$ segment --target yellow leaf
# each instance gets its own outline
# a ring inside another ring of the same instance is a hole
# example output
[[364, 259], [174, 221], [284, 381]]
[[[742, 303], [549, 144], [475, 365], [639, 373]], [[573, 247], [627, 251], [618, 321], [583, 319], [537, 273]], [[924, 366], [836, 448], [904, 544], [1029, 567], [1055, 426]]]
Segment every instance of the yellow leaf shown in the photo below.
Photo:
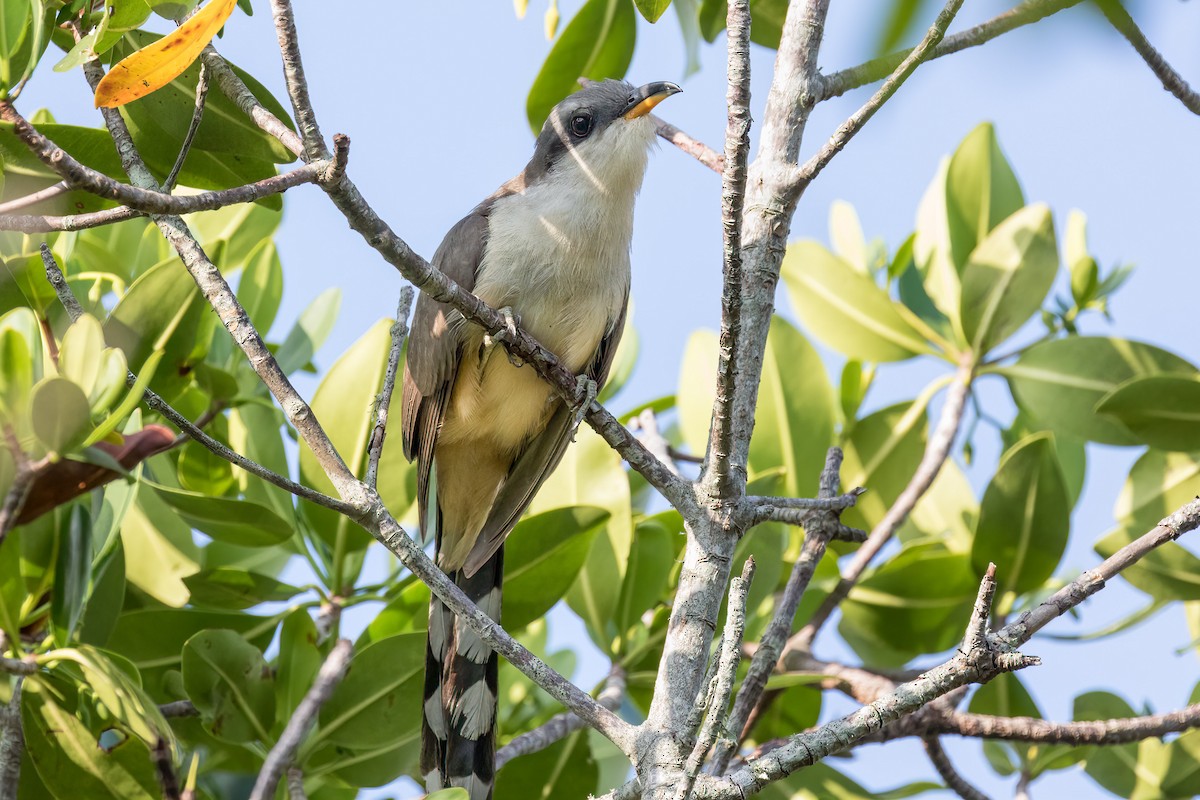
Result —
[[118, 107], [144, 96], [166, 85], [188, 68], [225, 23], [236, 5], [236, 0], [211, 0], [208, 5], [166, 36], [135, 52], [113, 66], [97, 86], [95, 97], [95, 107]]

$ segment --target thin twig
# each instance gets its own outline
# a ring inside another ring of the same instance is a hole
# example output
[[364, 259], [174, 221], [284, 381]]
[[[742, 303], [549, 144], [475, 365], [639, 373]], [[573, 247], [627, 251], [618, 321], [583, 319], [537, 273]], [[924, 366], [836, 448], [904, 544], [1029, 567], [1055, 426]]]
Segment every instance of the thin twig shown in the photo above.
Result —
[[724, 171], [724, 155], [717, 152], [672, 124], [663, 120], [655, 115], [651, 115], [651, 120], [655, 123], [657, 135], [672, 144], [685, 153], [692, 156], [703, 165], [720, 174]]
[[71, 191], [71, 187], [63, 180], [53, 185], [24, 196], [16, 198], [0, 204], [0, 214], [7, 214], [62, 195]]
[[11, 699], [0, 715], [0, 724], [3, 728], [0, 732], [0, 800], [16, 800], [19, 791], [21, 762], [25, 751], [25, 744], [21, 716], [21, 701], [24, 676], [18, 676], [14, 682]]
[[169, 193], [174, 188], [180, 172], [190, 152], [194, 138], [202, 121], [209, 85], [209, 75], [207, 66], [201, 62], [197, 81], [195, 103], [192, 117], [176, 160], [163, 183], [162, 191]]
[[1178, 99], [1189, 111], [1200, 116], [1200, 93], [1195, 92], [1182, 77], [1150, 43], [1123, 6], [1116, 0], [1096, 0], [1096, 4], [1115, 29], [1126, 38], [1160, 81], [1165, 89]]
[[1000, 674], [1040, 664], [1039, 658], [1024, 655], [996, 640], [986, 637], [980, 646], [972, 646], [974, 631], [987, 626], [991, 608], [985, 604], [993, 595], [995, 587], [994, 577], [990, 574], [981, 582], [976, 603], [961, 648], [950, 660], [923, 673], [913, 680], [897, 687], [895, 691], [838, 720], [829, 722], [812, 731], [791, 736], [784, 745], [759, 758], [750, 759], [745, 766], [723, 779], [710, 778], [709, 792], [698, 798], [745, 797], [799, 769], [849, 747], [894, 721], [911, 714], [934, 700], [972, 683], [985, 682]]
[[950, 760], [937, 737], [924, 737], [922, 741], [928, 757], [938, 773], [948, 787], [964, 800], [991, 800], [988, 796], [971, 785], [956, 769]]
[[99, 227], [143, 216], [142, 213], [124, 206], [97, 211], [71, 215], [32, 215], [0, 214], [0, 230], [27, 233], [40, 233], [60, 231], [76, 231]]
[[928, 722], [927, 729], [930, 733], [954, 734], [967, 737], [1078, 746], [1091, 745], [1118, 745], [1150, 738], [1160, 738], [1166, 735], [1200, 727], [1200, 704], [1192, 704], [1179, 710], [1136, 717], [1089, 721], [1054, 722], [1032, 717], [1004, 717], [955, 711], [935, 716]]
[[348, 155], [348, 141], [345, 137], [332, 158], [315, 161], [294, 170], [248, 184], [223, 190], [203, 192], [192, 195], [171, 195], [151, 188], [121, 183], [79, 162], [40, 133], [7, 100], [0, 100], [0, 118], [13, 124], [13, 132], [35, 156], [73, 187], [121, 203], [130, 209], [149, 214], [179, 214], [218, 209], [226, 206], [251, 202], [281, 193], [291, 188], [307, 183], [321, 183], [328, 180], [331, 174], [343, 171]]
[[390, 406], [399, 366], [401, 354], [408, 331], [408, 319], [414, 297], [414, 291], [412, 285], [405, 285], [401, 291], [396, 314], [396, 320], [390, 329], [391, 343], [387, 365], [381, 390], [376, 400], [376, 419], [368, 449], [368, 462], [365, 478], [366, 485], [372, 489], [376, 488], [378, 468], [385, 440]]
[[250, 800], [273, 800], [278, 784], [285, 771], [290, 767], [300, 746], [314, 725], [318, 714], [344, 676], [353, 652], [352, 643], [346, 639], [339, 639], [334, 645], [318, 672], [310, 688], [292, 715], [276, 743], [267, 756], [250, 795]]
[[804, 186], [811, 182], [832, 159], [883, 105], [891, 98], [922, 62], [930, 58], [934, 49], [942, 40], [948, 27], [963, 4], [963, 0], [948, 0], [919, 45], [910, 52], [889, 76], [870, 99], [839, 126], [828, 142], [799, 169], [797, 180]]
[[[1083, 0], [1025, 0], [1016, 7], [978, 25], [947, 38], [929, 55], [928, 60], [932, 60], [983, 44], [1017, 28], [1037, 22], [1060, 11], [1079, 4]], [[853, 89], [881, 80], [890, 74], [912, 51], [904, 50], [877, 58], [860, 65], [835, 72], [822, 77], [818, 100], [827, 100], [841, 95]]]
[[199, 716], [200, 712], [190, 700], [181, 700], [159, 705], [159, 711], [164, 718], [178, 718]]
[[[267, 468], [233, 450], [210, 436], [171, 406], [161, 396], [147, 388], [143, 394], [143, 403], [176, 426], [182, 433], [224, 460], [296, 496], [340, 513], [352, 514], [356, 511], [350, 504], [298, 483]], [[84, 312], [47, 245], [43, 243], [41, 247], [42, 258], [48, 280], [72, 322], [78, 319]], [[126, 383], [131, 388], [136, 385], [137, 377], [131, 370], [126, 376]]]
[[841, 579], [814, 614], [812, 618], [788, 643], [787, 649], [809, 649], [816, 635], [835, 609], [848, 595], [872, 560], [890, 540], [931, 486], [949, 454], [960, 427], [973, 378], [973, 368], [966, 363], [959, 370], [946, 395], [938, 422], [930, 435], [924, 455], [905, 488], [874, 528], [866, 541], [843, 572]]
[[741, 236], [744, 213], [751, 118], [749, 110], [750, 79], [749, 41], [751, 22], [748, 0], [730, 0], [727, 6], [728, 80], [726, 100], [728, 108], [722, 183], [723, 283], [716, 394], [713, 406], [709, 447], [702, 479], [709, 495], [726, 499], [735, 498], [744, 493], [747, 467], [733, 453], [735, 383], [744, 378], [738, 364], [737, 341], [741, 334], [743, 286], [742, 241]]
[[[517, 757], [541, 751], [585, 726], [585, 722], [572, 712], [565, 712], [556, 715], [545, 723], [532, 730], [515, 737], [495, 753], [495, 770], [499, 770], [509, 761]], [[611, 711], [616, 712], [623, 701], [626, 687], [625, 672], [620, 666], [614, 664], [606, 680], [604, 687], [596, 699], [598, 703]]]
[[271, 8], [283, 65], [286, 86], [305, 151], [305, 161], [311, 162], [328, 157], [328, 151], [319, 127], [309, 93], [300, 50], [291, 0], [271, 0]]
[[293, 766], [287, 771], [287, 782], [288, 796], [289, 800], [307, 800], [307, 795], [304, 788], [303, 775], [301, 768]]
[[736, 733], [729, 729], [726, 723], [729, 703], [738, 666], [745, 625], [746, 601], [755, 568], [754, 558], [750, 557], [745, 562], [740, 576], [731, 580], [725, 628], [722, 635], [717, 668], [714, 675], [712, 695], [708, 699], [706, 716], [694, 747], [685, 765], [684, 780], [676, 794], [676, 800], [688, 800], [698, 775], [712, 747], [722, 733], [736, 737]]
[[[792, 627], [798, 607], [817, 567], [826, 550], [837, 509], [829, 507], [822, 516], [812, 518], [815, 523], [805, 530], [805, 541], [776, 607], [775, 612], [755, 651], [730, 715], [729, 727], [732, 739], [718, 746], [710, 771], [714, 775], [722, 774], [741, 741], [748, 735], [747, 724], [760, 699]], [[843, 454], [840, 448], [830, 447], [820, 479], [817, 503], [829, 502], [837, 499]]]
[[647, 449], [676, 475], [680, 474], [671, 446], [659, 429], [657, 417], [653, 408], [646, 408], [634, 419], [635, 429], [639, 431], [638, 438]]

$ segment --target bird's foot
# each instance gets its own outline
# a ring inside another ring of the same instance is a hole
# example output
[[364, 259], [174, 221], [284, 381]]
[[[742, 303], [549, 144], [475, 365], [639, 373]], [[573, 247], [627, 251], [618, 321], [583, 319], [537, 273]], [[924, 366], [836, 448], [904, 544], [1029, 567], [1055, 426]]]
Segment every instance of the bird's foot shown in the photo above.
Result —
[[576, 379], [575, 399], [572, 407], [573, 415], [571, 429], [571, 440], [574, 441], [577, 430], [598, 394], [598, 387], [597, 382], [586, 375], [578, 375]]
[[515, 341], [517, 334], [517, 328], [520, 323], [520, 319], [508, 305], [497, 309], [504, 318], [506, 327], [493, 335], [487, 335], [484, 340], [489, 347], [496, 345], [504, 345], [506, 354], [509, 361], [514, 367], [522, 367], [526, 363], [523, 359], [509, 350], [507, 344]]

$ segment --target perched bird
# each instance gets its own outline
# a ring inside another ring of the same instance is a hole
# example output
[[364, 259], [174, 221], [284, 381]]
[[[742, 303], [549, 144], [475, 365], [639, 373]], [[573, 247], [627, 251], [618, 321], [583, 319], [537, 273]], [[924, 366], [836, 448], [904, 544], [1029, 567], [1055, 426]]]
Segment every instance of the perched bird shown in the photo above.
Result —
[[[655, 130], [649, 111], [680, 87], [659, 81], [636, 88], [624, 82], [609, 80], [591, 84], [560, 102], [548, 115], [528, 165], [449, 230], [432, 264], [516, 323], [560, 358], [566, 368], [592, 382], [591, 393], [606, 380], [624, 326], [630, 282], [630, 248], [635, 197], [641, 186]], [[563, 402], [534, 370], [507, 354], [502, 343], [449, 307], [422, 295], [417, 304], [409, 340], [403, 387], [403, 434], [406, 457], [417, 461], [419, 511], [423, 536], [435, 536], [438, 565], [493, 619], [500, 619], [503, 542], [571, 441], [579, 410]], [[451, 786], [467, 787], [471, 800], [492, 797], [498, 657], [436, 597], [431, 601], [427, 647], [421, 768], [430, 791]]]

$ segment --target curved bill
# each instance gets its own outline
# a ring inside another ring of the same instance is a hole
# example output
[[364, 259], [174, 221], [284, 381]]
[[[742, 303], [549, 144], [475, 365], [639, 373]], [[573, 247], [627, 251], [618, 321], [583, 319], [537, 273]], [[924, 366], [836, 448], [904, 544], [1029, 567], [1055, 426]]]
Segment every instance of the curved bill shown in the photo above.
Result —
[[637, 89], [631, 95], [629, 104], [623, 111], [621, 115], [625, 120], [632, 120], [646, 115], [656, 106], [668, 97], [683, 90], [677, 85], [670, 82], [651, 82]]

